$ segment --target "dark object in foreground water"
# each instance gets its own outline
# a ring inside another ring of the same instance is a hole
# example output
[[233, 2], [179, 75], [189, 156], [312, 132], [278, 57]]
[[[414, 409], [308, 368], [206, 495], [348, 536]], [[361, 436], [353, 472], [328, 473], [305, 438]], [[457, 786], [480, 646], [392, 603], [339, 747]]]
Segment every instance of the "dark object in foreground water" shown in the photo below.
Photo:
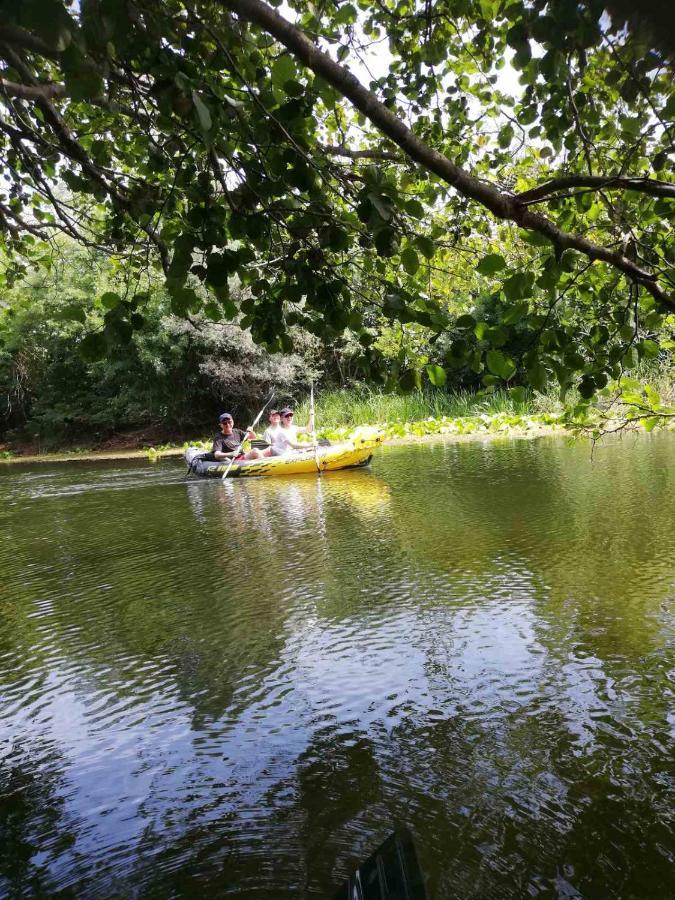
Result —
[[396, 831], [380, 845], [377, 849], [354, 873], [343, 885], [332, 900], [427, 900], [422, 874], [417, 859], [412, 837], [409, 831], [405, 829]]

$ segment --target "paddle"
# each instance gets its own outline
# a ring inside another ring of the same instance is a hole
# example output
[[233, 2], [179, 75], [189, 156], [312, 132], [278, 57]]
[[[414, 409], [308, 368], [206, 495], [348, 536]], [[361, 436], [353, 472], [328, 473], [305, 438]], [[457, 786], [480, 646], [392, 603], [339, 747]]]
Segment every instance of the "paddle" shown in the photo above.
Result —
[[268, 407], [274, 396], [274, 390], [272, 390], [265, 404], [256, 417], [251, 425], [244, 433], [244, 438], [236, 448], [226, 470], [222, 476], [223, 481], [226, 479], [233, 464], [242, 447], [248, 433], [248, 432], [252, 432], [256, 425], [257, 425], [265, 410]]
[[310, 384], [310, 419], [312, 423], [312, 427], [313, 445], [315, 461], [317, 467], [317, 471], [321, 474], [321, 469], [319, 459], [318, 443], [317, 441], [316, 432], [315, 411], [314, 398], [313, 381]]
[[332, 900], [426, 900], [427, 896], [422, 873], [417, 858], [412, 836], [406, 828], [395, 832], [377, 848], [373, 854], [359, 866]]

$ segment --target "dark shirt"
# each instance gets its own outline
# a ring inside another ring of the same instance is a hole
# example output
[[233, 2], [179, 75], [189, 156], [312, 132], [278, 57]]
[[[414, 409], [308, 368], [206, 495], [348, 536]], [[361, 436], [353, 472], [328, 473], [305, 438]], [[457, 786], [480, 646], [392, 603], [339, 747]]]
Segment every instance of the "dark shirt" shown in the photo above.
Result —
[[235, 427], [230, 435], [226, 435], [221, 432], [215, 434], [212, 449], [212, 453], [220, 452], [225, 453], [231, 453], [235, 451], [239, 448], [245, 437], [245, 432]]

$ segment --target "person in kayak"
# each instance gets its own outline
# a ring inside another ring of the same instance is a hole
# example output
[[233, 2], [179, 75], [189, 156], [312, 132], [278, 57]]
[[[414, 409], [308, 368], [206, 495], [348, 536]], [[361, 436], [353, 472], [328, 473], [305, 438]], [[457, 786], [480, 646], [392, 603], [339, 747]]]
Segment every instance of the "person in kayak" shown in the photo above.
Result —
[[293, 424], [293, 420], [294, 414], [292, 409], [286, 407], [280, 411], [280, 427], [274, 436], [271, 449], [271, 455], [283, 455], [294, 450], [308, 450], [312, 449], [310, 445], [298, 442], [297, 437], [298, 433], [305, 433], [312, 434], [314, 430], [314, 422], [311, 414], [307, 426], [297, 426]]
[[229, 413], [223, 413], [219, 417], [220, 432], [215, 435], [212, 448], [213, 457], [217, 460], [224, 460], [229, 459], [242, 460], [257, 459], [261, 457], [261, 452], [255, 448], [245, 452], [240, 448], [245, 439], [255, 440], [257, 436], [252, 430], [246, 432], [234, 427], [233, 416]]
[[279, 453], [274, 453], [274, 447], [278, 437], [278, 433], [281, 429], [280, 422], [280, 413], [277, 409], [272, 409], [269, 414], [269, 426], [264, 433], [263, 439], [271, 446], [264, 450], [262, 455], [267, 457], [276, 455], [280, 455], [283, 451], [279, 451]]

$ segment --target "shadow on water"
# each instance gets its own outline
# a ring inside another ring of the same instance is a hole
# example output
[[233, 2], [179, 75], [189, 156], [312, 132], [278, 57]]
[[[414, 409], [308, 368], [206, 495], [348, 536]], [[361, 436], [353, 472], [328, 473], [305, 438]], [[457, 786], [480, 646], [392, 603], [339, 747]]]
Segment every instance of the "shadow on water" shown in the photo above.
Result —
[[385, 448], [370, 470], [231, 483], [186, 480], [180, 463], [60, 466], [0, 476], [0, 895], [182, 896], [235, 894], [263, 898], [328, 896], [398, 823], [411, 827], [432, 897], [661, 897], [673, 893], [672, 699], [674, 566], [675, 441], [655, 437], [606, 445], [590, 458], [588, 446], [559, 440]]

